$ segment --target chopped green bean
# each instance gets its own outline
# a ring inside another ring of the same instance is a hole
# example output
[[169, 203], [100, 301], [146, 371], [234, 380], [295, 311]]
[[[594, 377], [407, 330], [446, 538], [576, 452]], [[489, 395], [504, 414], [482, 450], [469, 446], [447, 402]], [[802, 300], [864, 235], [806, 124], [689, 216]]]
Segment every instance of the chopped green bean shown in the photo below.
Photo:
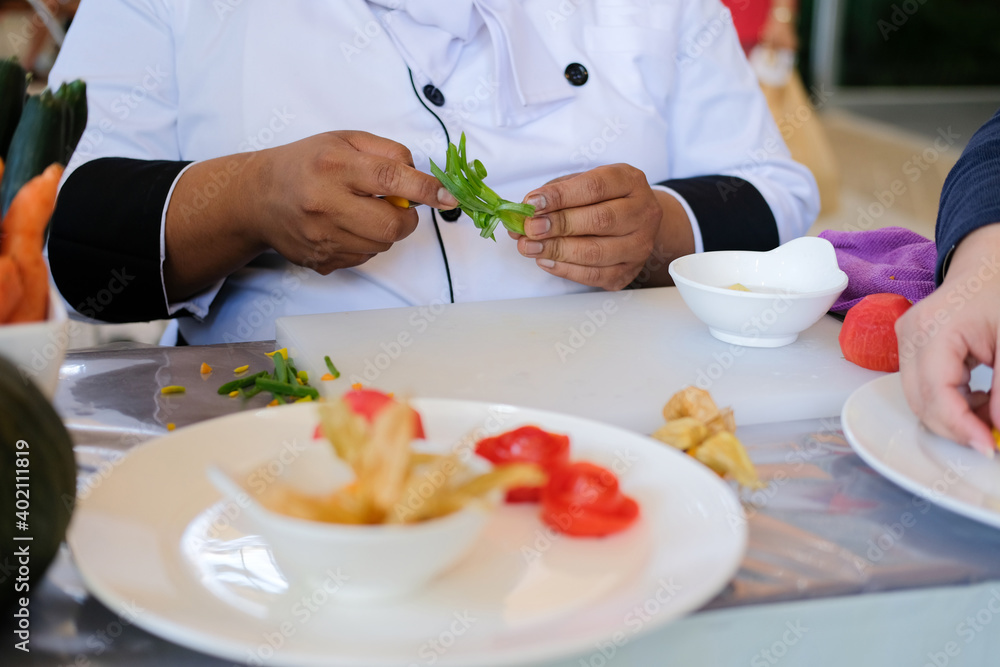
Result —
[[224, 384], [218, 389], [218, 394], [222, 395], [226, 395], [235, 390], [254, 385], [256, 379], [268, 375], [268, 371], [262, 371], [257, 374], [231, 381]]

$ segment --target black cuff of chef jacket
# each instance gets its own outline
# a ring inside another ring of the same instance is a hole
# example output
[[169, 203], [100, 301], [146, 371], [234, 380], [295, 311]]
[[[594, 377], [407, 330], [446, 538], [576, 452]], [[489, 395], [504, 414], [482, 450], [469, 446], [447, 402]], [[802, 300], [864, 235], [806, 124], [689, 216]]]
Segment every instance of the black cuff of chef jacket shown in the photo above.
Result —
[[48, 254], [53, 280], [68, 303], [84, 316], [109, 322], [132, 322], [168, 318], [161, 273], [160, 248], [161, 219], [171, 185], [188, 162], [168, 161], [150, 161], [120, 158], [103, 158], [86, 163], [74, 171], [62, 186], [49, 229]]
[[669, 187], [683, 197], [696, 217], [701, 233], [704, 251], [729, 250], [767, 251], [779, 246], [779, 237], [775, 217], [766, 201], [760, 193], [750, 182], [734, 176], [709, 175], [697, 177], [664, 181], [658, 184]]

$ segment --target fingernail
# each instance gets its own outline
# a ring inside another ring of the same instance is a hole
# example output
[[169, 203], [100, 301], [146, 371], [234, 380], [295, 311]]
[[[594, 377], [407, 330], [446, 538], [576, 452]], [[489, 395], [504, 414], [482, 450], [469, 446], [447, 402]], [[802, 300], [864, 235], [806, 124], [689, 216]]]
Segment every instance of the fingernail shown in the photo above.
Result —
[[525, 220], [525, 231], [528, 236], [541, 236], [548, 233], [551, 228], [551, 223], [548, 217], [540, 217], [536, 218], [529, 218]]
[[541, 253], [543, 249], [542, 243], [535, 241], [529, 241], [524, 244], [525, 254], [528, 255], [536, 255]]
[[525, 200], [525, 203], [535, 207], [538, 212], [545, 209], [547, 203], [544, 195], [539, 194], [537, 195], [533, 195]]
[[443, 204], [450, 206], [453, 208], [459, 204], [457, 200], [446, 188], [442, 187], [438, 191], [437, 196], [438, 200]]
[[981, 442], [977, 440], [970, 441], [970, 446], [990, 459], [994, 459], [996, 451], [994, 443]]
[[544, 268], [553, 268], [555, 264], [554, 260], [546, 259], [537, 259], [536, 262], [537, 265]]

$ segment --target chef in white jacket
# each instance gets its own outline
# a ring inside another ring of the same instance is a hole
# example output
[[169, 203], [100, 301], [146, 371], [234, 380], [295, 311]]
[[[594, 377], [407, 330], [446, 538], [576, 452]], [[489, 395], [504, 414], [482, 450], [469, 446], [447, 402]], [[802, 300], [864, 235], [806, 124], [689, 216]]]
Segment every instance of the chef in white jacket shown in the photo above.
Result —
[[[740, 49], [728, 12], [717, 0], [291, 0], [89, 0], [82, 4], [51, 76], [51, 84], [82, 77], [88, 84], [89, 123], [64, 180], [50, 234], [49, 255], [54, 281], [78, 314], [106, 322], [178, 317], [181, 339], [198, 344], [274, 338], [274, 318], [284, 315], [563, 294], [591, 290], [667, 284], [666, 263], [689, 252], [730, 248], [767, 249], [804, 233], [818, 212], [818, 190], [808, 170], [791, 160]], [[466, 132], [469, 152], [489, 168], [487, 182], [501, 197], [538, 206], [523, 235], [485, 241], [429, 172], [429, 159], [443, 166], [447, 144]], [[427, 206], [399, 209], [376, 195], [397, 195]]]

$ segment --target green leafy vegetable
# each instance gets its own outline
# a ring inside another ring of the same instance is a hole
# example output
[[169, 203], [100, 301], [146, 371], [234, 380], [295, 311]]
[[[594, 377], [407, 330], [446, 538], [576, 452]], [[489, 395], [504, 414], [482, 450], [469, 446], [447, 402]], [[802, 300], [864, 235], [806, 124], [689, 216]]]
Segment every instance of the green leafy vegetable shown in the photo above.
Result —
[[458, 201], [461, 208], [474, 222], [482, 237], [495, 240], [494, 231], [501, 222], [506, 229], [518, 234], [524, 234], [524, 219], [533, 215], [536, 207], [530, 205], [512, 202], [502, 199], [485, 184], [483, 180], [487, 175], [487, 170], [478, 159], [469, 163], [466, 152], [466, 138], [463, 131], [459, 145], [449, 144], [446, 167], [443, 171], [431, 160], [430, 165], [432, 173]]

